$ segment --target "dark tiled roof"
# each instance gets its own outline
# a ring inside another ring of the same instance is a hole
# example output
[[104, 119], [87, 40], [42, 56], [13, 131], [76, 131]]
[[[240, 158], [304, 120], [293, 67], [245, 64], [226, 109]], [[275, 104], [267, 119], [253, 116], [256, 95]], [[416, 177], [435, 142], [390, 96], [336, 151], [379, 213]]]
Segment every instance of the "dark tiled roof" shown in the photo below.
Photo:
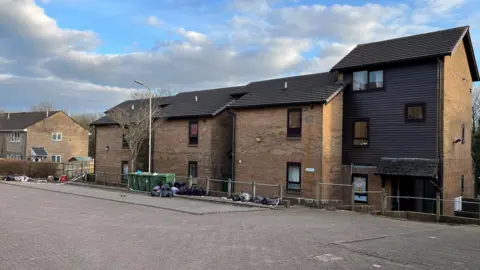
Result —
[[[432, 57], [449, 55], [458, 43], [468, 32], [469, 26], [455, 28], [433, 32], [410, 36], [394, 39], [358, 45], [348, 54], [333, 67], [331, 71], [353, 68], [357, 68], [372, 65]], [[476, 70], [476, 63], [469, 63], [475, 66], [472, 70], [473, 77], [478, 76], [478, 70]], [[468, 38], [466, 46], [471, 46], [471, 40]], [[472, 53], [473, 62], [474, 62], [473, 50]], [[467, 52], [470, 50], [467, 47]]]
[[[321, 73], [283, 78], [263, 81], [253, 82], [238, 90], [235, 94], [247, 93], [246, 94], [228, 106], [234, 108], [253, 107], [257, 107], [273, 105], [282, 105], [308, 103], [324, 102], [336, 92], [342, 90], [347, 84], [335, 84], [336, 76], [331, 72]], [[285, 81], [288, 87], [285, 90]]]
[[382, 158], [378, 164], [377, 169], [377, 174], [390, 175], [414, 176], [423, 177], [433, 177], [437, 176], [437, 168], [438, 162], [434, 159], [408, 158]]
[[48, 153], [45, 148], [41, 147], [33, 147], [31, 148], [34, 153], [34, 156], [48, 156]]
[[[13, 130], [24, 129], [42, 120], [47, 118], [47, 113], [46, 111], [42, 112], [28, 112], [10, 113], [6, 113], [0, 114], [0, 130]], [[60, 111], [48, 111], [48, 116], [51, 116], [55, 114]]]
[[[157, 98], [153, 101], [156, 105], [165, 106], [159, 116], [169, 118], [208, 116], [213, 116], [227, 106], [234, 98], [230, 95], [241, 87], [230, 87], [228, 88], [224, 88], [187, 92], [183, 92], [173, 96]], [[109, 110], [117, 108], [128, 108], [140, 106], [149, 106], [149, 99], [144, 99], [140, 100], [127, 100]], [[95, 126], [116, 124], [115, 122], [107, 116], [105, 116], [91, 123], [90, 124]]]
[[202, 116], [212, 116], [224, 109], [227, 104], [233, 100], [232, 94], [242, 87], [234, 87], [222, 88], [209, 90], [186, 92], [179, 93], [171, 98], [170, 104], [163, 109], [163, 115], [170, 118], [175, 117]]

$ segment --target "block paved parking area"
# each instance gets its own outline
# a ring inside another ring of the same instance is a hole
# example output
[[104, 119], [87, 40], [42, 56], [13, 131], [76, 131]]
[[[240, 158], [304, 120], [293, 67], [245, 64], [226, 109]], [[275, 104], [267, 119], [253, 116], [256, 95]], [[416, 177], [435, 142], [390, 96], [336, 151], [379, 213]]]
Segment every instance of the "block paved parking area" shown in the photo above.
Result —
[[[346, 212], [328, 212], [298, 207], [276, 211], [270, 210], [197, 215], [132, 204], [5, 184], [0, 184], [0, 269], [220, 269], [413, 269], [478, 269], [480, 262], [480, 228], [473, 226], [453, 226], [405, 221]], [[203, 202], [189, 201], [195, 205]]]

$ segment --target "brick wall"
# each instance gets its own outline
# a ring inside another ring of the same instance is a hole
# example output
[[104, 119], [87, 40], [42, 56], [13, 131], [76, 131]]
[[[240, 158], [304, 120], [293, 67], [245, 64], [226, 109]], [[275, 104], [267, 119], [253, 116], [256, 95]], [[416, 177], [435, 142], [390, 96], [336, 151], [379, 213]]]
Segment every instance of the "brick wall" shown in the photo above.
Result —
[[[30, 147], [43, 147], [47, 150], [49, 155], [47, 160], [51, 161], [51, 155], [62, 155], [62, 161], [66, 161], [74, 156], [88, 156], [88, 140], [89, 138], [88, 131], [73, 121], [72, 119], [62, 112], [59, 112], [33, 125], [27, 129], [28, 136], [27, 134], [26, 154], [27, 158], [31, 158]], [[52, 132], [61, 132], [63, 136], [61, 141], [52, 141], [51, 136]]]
[[224, 176], [230, 174], [231, 168], [231, 160], [227, 155], [231, 151], [232, 137], [232, 116], [224, 112], [212, 118], [200, 118], [198, 122], [199, 137], [197, 145], [189, 145], [189, 119], [167, 120], [155, 132], [155, 138], [154, 161], [156, 171], [174, 173], [180, 176], [188, 176], [188, 163], [192, 161], [197, 162], [198, 177], [222, 178]]
[[[322, 173], [322, 143], [323, 105], [308, 105], [304, 106], [296, 106], [290, 108], [302, 108], [302, 138], [287, 138], [287, 113], [288, 107], [281, 107], [246, 109], [234, 110], [237, 115], [236, 136], [236, 164], [235, 181], [255, 181], [261, 183], [282, 184], [284, 188], [284, 196], [315, 198], [315, 182], [320, 180]], [[287, 162], [301, 162], [301, 192], [286, 191]], [[264, 191], [257, 187], [257, 194], [262, 195], [262, 192], [269, 196], [273, 193], [278, 193], [278, 189], [264, 187]], [[314, 168], [315, 172], [306, 172], [306, 168]]]
[[[323, 107], [323, 112], [322, 161], [322, 183], [341, 183], [342, 157], [342, 141], [343, 97], [343, 92], [341, 92]], [[334, 199], [343, 195], [338, 188], [322, 189], [322, 196]]]
[[[122, 135], [123, 133], [121, 128], [113, 126], [96, 126], [96, 143], [95, 170], [97, 173], [98, 181], [105, 181], [114, 184], [118, 183], [120, 181], [120, 177], [122, 161], [129, 161], [129, 171], [131, 171], [130, 152], [128, 148], [123, 148], [122, 143]], [[106, 149], [107, 145], [109, 148], [108, 152]]]
[[[473, 197], [474, 193], [474, 183], [471, 153], [472, 110], [472, 98], [471, 94], [472, 82], [464, 45], [462, 41], [457, 47], [451, 56], [446, 56], [444, 60], [444, 97], [443, 104], [444, 108], [443, 121], [443, 198], [447, 200], [452, 200], [456, 197], [461, 195], [461, 176], [464, 175], [464, 197]], [[445, 202], [444, 207], [444, 214], [449, 215], [453, 214], [453, 202]], [[454, 139], [461, 138], [462, 130], [462, 124], [465, 124], [465, 144], [459, 143], [453, 144]]]

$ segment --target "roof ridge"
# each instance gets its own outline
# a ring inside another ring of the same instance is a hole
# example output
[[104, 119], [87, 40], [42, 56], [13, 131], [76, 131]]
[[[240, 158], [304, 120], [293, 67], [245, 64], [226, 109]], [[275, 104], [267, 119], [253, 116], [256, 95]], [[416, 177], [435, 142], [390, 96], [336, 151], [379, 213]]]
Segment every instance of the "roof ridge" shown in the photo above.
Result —
[[465, 25], [467, 26], [463, 26], [452, 28], [444, 29], [430, 32], [417, 34], [411, 35], [395, 38], [377, 41], [359, 44], [358, 43], [356, 47], [367, 45], [375, 44], [393, 41], [415, 37], [427, 35], [436, 33], [449, 31], [464, 28], [466, 28], [467, 31], [470, 27], [469, 25]]
[[177, 93], [177, 95], [179, 94], [190, 93], [203, 92], [219, 90], [230, 89], [236, 88], [240, 88], [244, 86], [245, 85], [237, 85], [239, 86], [223, 87], [208, 89], [201, 90], [187, 91]]
[[323, 74], [329, 74], [331, 73], [327, 71], [327, 72], [312, 73], [310, 74], [296, 75], [287, 77], [283, 77], [271, 79], [264, 80], [258, 81], [253, 81], [248, 84], [250, 84], [262, 82], [267, 82], [276, 80], [287, 79], [303, 77], [313, 76]]

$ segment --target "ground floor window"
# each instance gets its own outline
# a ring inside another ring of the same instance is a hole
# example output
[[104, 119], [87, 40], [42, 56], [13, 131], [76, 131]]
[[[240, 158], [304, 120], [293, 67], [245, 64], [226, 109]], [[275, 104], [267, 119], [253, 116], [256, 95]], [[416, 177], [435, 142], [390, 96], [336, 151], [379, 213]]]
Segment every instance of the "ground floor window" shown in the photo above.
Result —
[[366, 203], [368, 202], [368, 192], [367, 194], [368, 188], [368, 175], [364, 174], [353, 174], [352, 177], [352, 186], [354, 189], [354, 194], [355, 202]]
[[52, 155], [52, 162], [61, 162], [61, 155]]
[[195, 161], [190, 161], [188, 164], [188, 176], [194, 177], [194, 178], [198, 177], [198, 163]]
[[301, 189], [301, 163], [292, 162], [288, 162], [287, 165], [287, 190], [298, 191], [302, 190]]

